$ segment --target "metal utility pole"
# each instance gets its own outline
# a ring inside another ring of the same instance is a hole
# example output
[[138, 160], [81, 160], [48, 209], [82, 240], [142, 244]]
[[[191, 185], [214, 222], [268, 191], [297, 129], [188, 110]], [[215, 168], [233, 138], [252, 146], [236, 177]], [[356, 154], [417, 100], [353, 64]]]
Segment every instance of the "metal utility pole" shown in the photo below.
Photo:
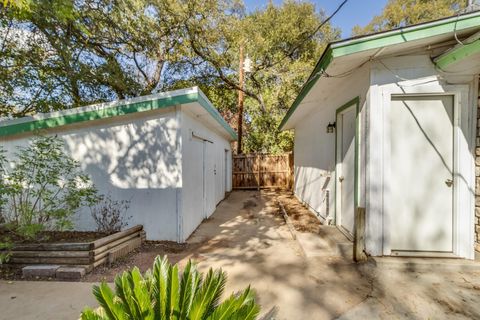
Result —
[[[238, 126], [237, 133], [238, 137], [237, 144], [237, 154], [242, 154], [242, 144], [243, 124], [243, 120], [244, 98], [244, 94], [243, 90], [239, 90], [238, 91]], [[241, 44], [239, 54], [240, 58], [239, 63], [239, 85], [241, 89], [245, 88], [244, 87], [244, 49]]]

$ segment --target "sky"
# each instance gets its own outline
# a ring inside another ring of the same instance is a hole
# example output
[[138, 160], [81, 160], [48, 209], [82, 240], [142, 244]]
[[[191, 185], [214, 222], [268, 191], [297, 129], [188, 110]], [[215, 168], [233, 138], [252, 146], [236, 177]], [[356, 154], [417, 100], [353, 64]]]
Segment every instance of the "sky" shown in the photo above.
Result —
[[[369, 23], [374, 16], [380, 14], [388, 0], [349, 0], [332, 20], [332, 24], [337, 27], [340, 27], [342, 31], [342, 38], [350, 37], [352, 28], [356, 25], [364, 26]], [[304, 0], [315, 3], [317, 11], [323, 8], [328, 16], [339, 6], [342, 0]], [[266, 6], [269, 2], [269, 0], [244, 0], [246, 6], [248, 10], [260, 9]], [[283, 0], [274, 0], [274, 3], [281, 4]]]

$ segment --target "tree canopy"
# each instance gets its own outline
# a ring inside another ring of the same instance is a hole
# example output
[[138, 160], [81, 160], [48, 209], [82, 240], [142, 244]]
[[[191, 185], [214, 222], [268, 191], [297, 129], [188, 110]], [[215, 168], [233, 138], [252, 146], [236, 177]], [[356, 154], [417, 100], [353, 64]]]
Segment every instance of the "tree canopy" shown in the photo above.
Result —
[[[293, 146], [292, 132], [278, 132], [278, 125], [328, 42], [338, 38], [341, 32], [328, 23], [317, 29], [326, 19], [325, 13], [310, 2], [287, 0], [279, 5], [270, 3], [261, 9], [247, 12], [241, 0], [47, 0], [40, 1], [21, 0], [7, 0], [0, 3], [0, 89], [0, 117], [9, 118], [76, 107], [101, 102], [132, 97], [197, 85], [203, 90], [233, 127], [237, 127], [237, 91], [243, 90], [245, 95], [243, 151], [284, 152]], [[361, 34], [395, 28], [451, 15], [465, 6], [465, 1], [445, 0], [390, 0], [381, 14], [364, 27], [354, 27], [353, 34]], [[243, 88], [238, 81], [239, 57], [240, 46], [253, 62], [252, 70], [246, 74]]]
[[433, 20], [454, 15], [459, 10], [465, 7], [467, 2], [463, 0], [389, 0], [381, 14], [374, 17], [369, 24], [363, 27], [356, 25], [351, 32], [355, 35], [359, 35], [388, 30]]
[[269, 4], [264, 8], [249, 13], [239, 0], [84, 0], [80, 1], [62, 0], [46, 0], [42, 1], [12, 0], [0, 4], [0, 51], [3, 58], [0, 63], [0, 117], [19, 117], [36, 113], [66, 109], [101, 102], [137, 96], [194, 85], [200, 86], [234, 128], [236, 124], [238, 77], [238, 53], [241, 45], [253, 62], [253, 70], [246, 75], [245, 91], [245, 127], [244, 150], [249, 151], [261, 151], [280, 152], [292, 147], [292, 134], [278, 132], [279, 121], [295, 97], [327, 42], [337, 38], [340, 32], [327, 23], [319, 32], [314, 32], [326, 16], [311, 3], [289, 0], [280, 5]]

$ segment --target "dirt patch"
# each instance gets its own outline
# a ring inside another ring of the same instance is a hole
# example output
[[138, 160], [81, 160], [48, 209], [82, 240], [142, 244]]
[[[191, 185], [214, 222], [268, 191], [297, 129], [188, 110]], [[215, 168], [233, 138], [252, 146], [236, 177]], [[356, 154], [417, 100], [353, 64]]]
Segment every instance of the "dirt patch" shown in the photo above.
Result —
[[6, 280], [10, 281], [19, 280], [23, 280], [22, 271], [22, 267], [23, 269], [24, 265], [16, 265], [2, 264], [4, 265], [0, 265], [0, 280]]
[[243, 202], [243, 209], [248, 209], [253, 208], [257, 206], [257, 203], [254, 201], [252, 200], [248, 200]]
[[294, 195], [289, 192], [277, 192], [278, 195], [277, 198], [283, 205], [295, 229], [300, 232], [317, 233], [320, 231], [320, 226], [322, 225], [319, 219], [297, 199]]
[[4, 227], [0, 229], [0, 242], [8, 240], [14, 243], [20, 243], [24, 244], [29, 243], [58, 243], [79, 242], [83, 243], [86, 242], [90, 242], [101, 238], [109, 235], [112, 233], [98, 232], [66, 231], [43, 231], [38, 233], [33, 240], [22, 236], [10, 229]]

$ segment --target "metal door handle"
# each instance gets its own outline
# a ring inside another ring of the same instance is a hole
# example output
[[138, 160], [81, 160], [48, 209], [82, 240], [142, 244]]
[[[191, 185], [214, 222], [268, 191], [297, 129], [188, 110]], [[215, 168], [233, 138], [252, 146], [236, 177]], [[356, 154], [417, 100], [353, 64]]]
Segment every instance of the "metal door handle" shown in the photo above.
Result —
[[339, 179], [340, 183], [341, 182], [344, 180], [344, 176], [340, 176]]
[[447, 179], [446, 178], [445, 183], [448, 187], [451, 187], [453, 184], [453, 180], [451, 179]]

